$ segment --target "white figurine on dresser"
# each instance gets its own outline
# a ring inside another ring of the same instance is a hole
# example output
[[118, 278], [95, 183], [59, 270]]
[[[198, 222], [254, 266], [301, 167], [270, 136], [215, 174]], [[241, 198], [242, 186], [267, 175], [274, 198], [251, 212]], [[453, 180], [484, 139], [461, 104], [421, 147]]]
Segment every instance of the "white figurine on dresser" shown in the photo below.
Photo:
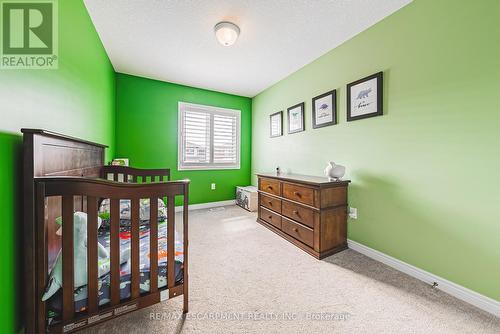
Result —
[[329, 162], [327, 166], [324, 171], [325, 175], [332, 181], [337, 181], [341, 179], [345, 174], [345, 166], [340, 165], [336, 164], [333, 162]]

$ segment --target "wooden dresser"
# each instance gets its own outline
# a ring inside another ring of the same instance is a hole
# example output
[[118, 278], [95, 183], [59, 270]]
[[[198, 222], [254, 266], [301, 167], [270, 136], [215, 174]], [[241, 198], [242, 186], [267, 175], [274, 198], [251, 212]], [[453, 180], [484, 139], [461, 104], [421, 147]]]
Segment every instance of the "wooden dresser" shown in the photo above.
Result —
[[279, 235], [316, 258], [321, 259], [347, 248], [347, 192], [350, 181], [346, 180], [338, 181], [330, 181], [325, 177], [321, 177], [292, 174], [279, 175], [258, 173], [258, 192], [259, 208], [257, 221]]

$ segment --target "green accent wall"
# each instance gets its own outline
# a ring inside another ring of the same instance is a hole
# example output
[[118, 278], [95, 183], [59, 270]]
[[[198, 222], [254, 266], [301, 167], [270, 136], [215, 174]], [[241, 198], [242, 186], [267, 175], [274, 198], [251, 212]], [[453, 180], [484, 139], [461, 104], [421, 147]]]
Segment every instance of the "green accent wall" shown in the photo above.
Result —
[[22, 285], [21, 267], [22, 259], [21, 235], [22, 203], [22, 137], [20, 131], [22, 127], [42, 128], [106, 144], [111, 146], [107, 153], [108, 158], [113, 157], [114, 133], [115, 86], [114, 72], [82, 0], [59, 1], [59, 70], [0, 70], [0, 219], [2, 226], [0, 248], [0, 300], [2, 305], [0, 315], [0, 333], [17, 333], [20, 328]]
[[[500, 43], [493, 37], [500, 35], [498, 20], [500, 2], [495, 0], [469, 1], [440, 0], [416, 0], [407, 6], [264, 91], [253, 99], [252, 172], [272, 171], [278, 166], [297, 173], [321, 175], [328, 160], [347, 165], [347, 178], [352, 180], [349, 192], [349, 205], [358, 208], [358, 219], [348, 222], [348, 238], [500, 301], [500, 225], [499, 221], [500, 185], [499, 171], [500, 115], [498, 100], [500, 84]], [[346, 84], [379, 71], [384, 71], [384, 116], [346, 123]], [[269, 138], [269, 115], [302, 101], [306, 103], [306, 131], [277, 138]], [[339, 124], [319, 129], [311, 129], [311, 98], [332, 89], [338, 89]]]
[[[182, 179], [187, 178], [191, 180], [190, 191], [190, 203], [193, 204], [235, 199], [235, 185], [248, 185], [250, 181], [251, 131], [251, 102], [250, 98], [216, 92], [122, 74], [116, 74], [116, 80], [117, 98], [116, 103], [116, 157], [130, 158], [130, 165], [139, 168], [171, 168], [172, 179]], [[230, 170], [212, 170], [178, 171], [178, 102], [186, 102], [241, 110], [241, 159], [240, 169]], [[209, 185], [216, 182], [216, 190], [211, 190]]]

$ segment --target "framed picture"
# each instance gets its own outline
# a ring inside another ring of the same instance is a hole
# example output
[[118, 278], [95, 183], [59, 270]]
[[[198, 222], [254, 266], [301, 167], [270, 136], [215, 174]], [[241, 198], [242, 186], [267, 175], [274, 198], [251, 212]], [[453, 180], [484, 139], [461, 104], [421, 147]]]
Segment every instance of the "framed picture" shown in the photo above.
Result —
[[337, 122], [336, 92], [336, 89], [331, 91], [315, 97], [312, 100], [312, 110], [313, 128], [319, 128], [336, 124]]
[[347, 121], [351, 121], [371, 117], [383, 115], [382, 105], [383, 107], [382, 99], [383, 95], [382, 90], [383, 84], [383, 72], [380, 72], [354, 82], [347, 85]]
[[129, 159], [127, 158], [116, 158], [112, 160], [111, 165], [118, 166], [129, 166]]
[[288, 133], [290, 134], [299, 132], [304, 131], [304, 102], [302, 102], [287, 109], [288, 115]]
[[283, 114], [283, 110], [278, 112], [270, 115], [270, 137], [278, 137], [283, 135], [282, 127], [283, 121], [282, 122]]

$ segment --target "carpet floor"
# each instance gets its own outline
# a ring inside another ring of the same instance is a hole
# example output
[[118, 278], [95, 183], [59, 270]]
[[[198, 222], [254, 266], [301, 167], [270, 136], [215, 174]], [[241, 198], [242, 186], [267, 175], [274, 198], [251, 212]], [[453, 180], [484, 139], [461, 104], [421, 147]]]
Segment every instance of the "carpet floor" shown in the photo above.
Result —
[[409, 276], [351, 250], [347, 250], [319, 261], [294, 246], [255, 222], [256, 215], [234, 206], [214, 209], [191, 211], [189, 228], [190, 248], [190, 312], [182, 318], [182, 297], [178, 297], [109, 321], [84, 331], [85, 333], [331, 333], [500, 333], [500, 319], [495, 317]]

